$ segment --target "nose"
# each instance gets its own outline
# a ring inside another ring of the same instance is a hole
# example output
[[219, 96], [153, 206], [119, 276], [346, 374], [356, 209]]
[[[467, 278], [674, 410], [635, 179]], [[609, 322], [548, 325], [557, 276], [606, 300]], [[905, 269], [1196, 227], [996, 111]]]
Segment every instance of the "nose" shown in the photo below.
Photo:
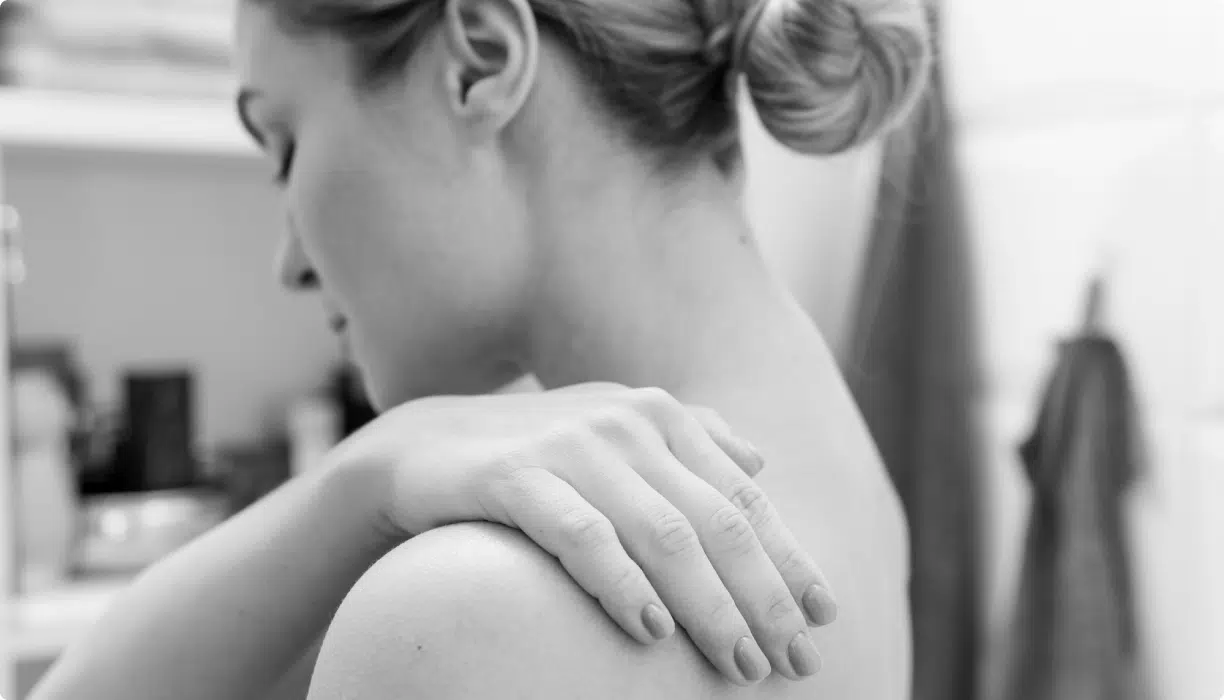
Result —
[[277, 275], [281, 285], [290, 291], [304, 291], [319, 288], [319, 280], [317, 275], [298, 239], [291, 231], [287, 231], [283, 236], [279, 246], [276, 258]]

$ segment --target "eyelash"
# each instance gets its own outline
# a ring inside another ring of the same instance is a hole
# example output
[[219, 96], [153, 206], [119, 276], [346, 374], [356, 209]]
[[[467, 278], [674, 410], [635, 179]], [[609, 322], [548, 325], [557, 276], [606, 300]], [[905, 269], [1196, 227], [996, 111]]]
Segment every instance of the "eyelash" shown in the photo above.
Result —
[[283, 185], [287, 183], [292, 165], [295, 147], [293, 143], [289, 141], [284, 148], [284, 153], [282, 157], [278, 171], [273, 179], [279, 185]]

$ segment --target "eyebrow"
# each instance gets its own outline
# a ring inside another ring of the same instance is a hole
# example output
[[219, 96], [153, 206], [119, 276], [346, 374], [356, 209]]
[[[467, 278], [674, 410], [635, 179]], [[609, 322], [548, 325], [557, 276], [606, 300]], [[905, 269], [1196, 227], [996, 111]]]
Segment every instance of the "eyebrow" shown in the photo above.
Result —
[[255, 125], [249, 114], [249, 102], [262, 94], [257, 90], [245, 87], [240, 89], [236, 97], [235, 102], [238, 117], [244, 129], [261, 148], [266, 145], [266, 140], [261, 132]]

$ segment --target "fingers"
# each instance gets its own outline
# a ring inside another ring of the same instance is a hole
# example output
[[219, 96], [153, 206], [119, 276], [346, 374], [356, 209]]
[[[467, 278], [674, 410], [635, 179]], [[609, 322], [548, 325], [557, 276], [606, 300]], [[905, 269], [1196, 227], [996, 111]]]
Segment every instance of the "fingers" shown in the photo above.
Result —
[[794, 680], [817, 672], [821, 660], [807, 632], [808, 623], [825, 624], [837, 613], [825, 579], [749, 476], [761, 470], [762, 458], [713, 411], [698, 407], [686, 408], [661, 389], [629, 390], [612, 384], [571, 386], [567, 394], [609, 394], [613, 401], [597, 403], [592, 414], [580, 416], [561, 433], [563, 442], [581, 446], [578, 454], [565, 449], [548, 469], [511, 469], [496, 500], [508, 519], [561, 561], [578, 584], [598, 599], [611, 617], [632, 636], [645, 643], [667, 636], [679, 622], [702, 653], [728, 678], [743, 685], [766, 677], [772, 668]]
[[837, 617], [837, 608], [829, 583], [813, 559], [799, 543], [762, 490], [752, 480], [736, 474], [729, 474], [717, 488], [747, 518], [764, 550], [787, 585], [794, 600], [799, 602], [810, 625], [823, 626], [832, 623]]
[[[675, 618], [701, 652], [729, 679], [744, 686], [769, 676], [770, 663], [753, 638], [753, 631], [737, 603], [704, 551], [697, 531], [684, 513], [648, 484], [646, 480], [627, 464], [615, 459], [595, 469], [583, 470], [567, 475], [581, 492], [591, 494], [591, 504], [610, 519], [630, 555], [641, 564], [651, 582]], [[652, 459], [675, 459], [661, 447]], [[684, 471], [684, 466], [674, 463], [673, 471]]]
[[732, 429], [716, 411], [705, 407], [690, 405], [686, 407], [689, 413], [698, 421], [715, 444], [729, 457], [750, 477], [756, 476], [764, 467], [764, 461], [759, 451], [746, 440], [735, 435]]
[[508, 519], [542, 548], [557, 558], [573, 579], [596, 599], [617, 624], [641, 643], [650, 644], [670, 636], [675, 631], [675, 623], [642, 570], [625, 551], [611, 522], [565, 481], [548, 472], [538, 469], [519, 469], [490, 490]]
[[[820, 658], [807, 631], [807, 623], [789, 587], [760, 543], [747, 517], [710, 485], [686, 468], [661, 470], [649, 478], [663, 496], [685, 513], [695, 528], [703, 550], [747, 622], [754, 638], [775, 670], [794, 680], [813, 674], [819, 669]], [[714, 630], [702, 630], [699, 634], [708, 634]], [[656, 456], [651, 462], [663, 461]]]
[[[814, 561], [783, 522], [772, 503], [755, 483], [742, 473], [726, 468], [726, 461], [715, 451], [701, 448], [702, 435], [687, 424], [684, 415], [663, 403], [663, 412], [669, 415], [671, 430], [680, 435], [679, 444], [692, 450], [685, 461], [693, 472], [715, 488], [747, 517], [764, 549], [792, 592], [794, 599], [800, 603], [808, 620], [815, 626], [831, 624], [837, 618], [837, 607], [828, 581]], [[724, 453], [732, 455], [716, 436], [733, 434], [731, 429], [715, 411], [687, 406], [688, 412], [696, 419]], [[744, 470], [750, 478], [755, 473]]]
[[661, 469], [646, 478], [660, 493], [684, 512], [696, 526], [705, 551], [752, 628], [754, 635], [775, 668], [793, 680], [815, 673], [821, 662], [806, 628], [809, 620], [819, 624], [831, 620], [827, 582], [784, 525], [762, 491], [734, 464], [694, 417], [665, 403], [654, 407], [656, 420], [662, 423], [670, 451], [688, 469], [676, 470]]

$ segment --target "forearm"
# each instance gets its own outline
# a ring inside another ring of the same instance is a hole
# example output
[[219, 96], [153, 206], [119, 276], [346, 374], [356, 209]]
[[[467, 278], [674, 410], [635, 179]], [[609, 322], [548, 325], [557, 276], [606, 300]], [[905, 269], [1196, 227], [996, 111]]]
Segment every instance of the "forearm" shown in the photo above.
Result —
[[145, 573], [83, 640], [68, 649], [34, 693], [33, 700], [139, 700], [146, 699], [206, 700], [260, 697], [319, 636], [353, 583], [394, 544], [380, 537], [368, 507], [371, 489], [355, 474], [335, 470], [296, 479]]

